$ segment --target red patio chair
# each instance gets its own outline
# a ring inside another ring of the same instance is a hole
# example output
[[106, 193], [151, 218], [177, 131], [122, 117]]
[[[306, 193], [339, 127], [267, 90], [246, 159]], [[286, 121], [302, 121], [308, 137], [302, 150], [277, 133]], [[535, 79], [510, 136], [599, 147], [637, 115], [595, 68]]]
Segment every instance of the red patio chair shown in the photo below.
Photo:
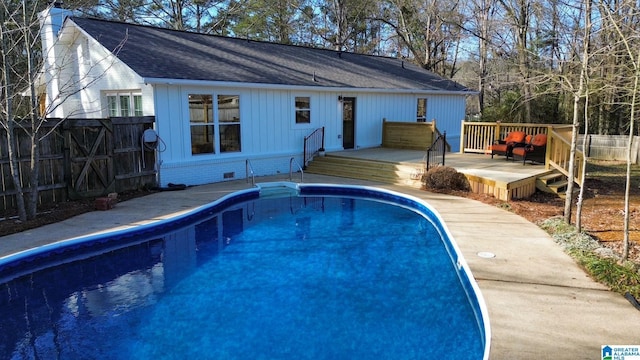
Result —
[[512, 155], [512, 151], [514, 147], [519, 146], [524, 146], [525, 142], [526, 134], [521, 131], [514, 131], [509, 133], [503, 140], [497, 140], [494, 144], [490, 146], [491, 153], [492, 159], [494, 155], [505, 155], [508, 160]]
[[514, 159], [522, 159], [524, 165], [528, 159], [532, 162], [543, 163], [545, 162], [545, 158], [547, 141], [547, 134], [537, 134], [523, 147], [518, 147], [513, 149], [512, 152]]

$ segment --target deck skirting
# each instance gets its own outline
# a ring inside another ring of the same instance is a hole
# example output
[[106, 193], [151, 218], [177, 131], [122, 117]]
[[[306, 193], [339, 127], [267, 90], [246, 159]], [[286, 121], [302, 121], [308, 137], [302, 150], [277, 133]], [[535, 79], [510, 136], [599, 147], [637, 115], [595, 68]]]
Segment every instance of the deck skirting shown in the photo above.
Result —
[[[382, 148], [374, 148], [351, 151], [341, 151], [332, 153], [323, 158], [318, 158], [313, 160], [306, 171], [312, 173], [370, 180], [420, 188], [422, 184], [418, 170], [423, 170], [425, 165], [423, 159], [424, 151], [418, 151]], [[446, 153], [446, 165], [454, 168], [468, 179], [472, 193], [491, 195], [500, 200], [505, 201], [530, 197], [536, 192], [536, 178], [548, 172], [543, 165], [533, 165], [507, 160], [502, 157], [491, 158], [480, 154], [456, 154]]]
[[526, 198], [532, 195], [536, 192], [536, 177], [529, 178], [510, 182], [506, 182], [469, 174], [464, 174], [470, 184], [472, 193], [491, 195], [500, 200], [507, 201], [513, 199], [517, 199]]

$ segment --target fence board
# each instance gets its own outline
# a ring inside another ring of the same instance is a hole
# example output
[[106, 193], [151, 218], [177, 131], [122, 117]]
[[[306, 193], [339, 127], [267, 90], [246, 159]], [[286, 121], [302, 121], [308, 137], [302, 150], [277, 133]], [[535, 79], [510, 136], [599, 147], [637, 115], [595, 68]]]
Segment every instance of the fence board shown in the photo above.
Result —
[[418, 150], [426, 150], [433, 143], [434, 137], [434, 130], [435, 126], [433, 123], [421, 122], [396, 122], [383, 119], [382, 147]]
[[[141, 139], [143, 130], [153, 127], [155, 117], [150, 116], [106, 119], [68, 119], [58, 126], [62, 119], [49, 119], [44, 125], [43, 133], [49, 134], [39, 142], [40, 155], [39, 172], [39, 200], [40, 204], [61, 202], [73, 198], [89, 198], [102, 195], [114, 191], [121, 192], [138, 189], [146, 185], [156, 186], [155, 151], [144, 151]], [[16, 189], [11, 176], [6, 135], [5, 130], [0, 130], [0, 210], [4, 211], [15, 208]], [[18, 152], [21, 182], [23, 186], [29, 183], [28, 170], [30, 162], [30, 142], [27, 134], [20, 130], [16, 130], [18, 138]]]
[[[592, 159], [616, 161], [626, 161], [627, 157], [627, 148], [629, 137], [625, 135], [588, 135], [587, 142], [587, 150], [585, 153], [588, 157]], [[632, 163], [638, 163], [638, 159], [640, 156], [640, 136], [634, 136], [632, 143], [631, 160]], [[581, 150], [582, 148], [584, 135], [580, 135], [578, 139], [578, 145]]]

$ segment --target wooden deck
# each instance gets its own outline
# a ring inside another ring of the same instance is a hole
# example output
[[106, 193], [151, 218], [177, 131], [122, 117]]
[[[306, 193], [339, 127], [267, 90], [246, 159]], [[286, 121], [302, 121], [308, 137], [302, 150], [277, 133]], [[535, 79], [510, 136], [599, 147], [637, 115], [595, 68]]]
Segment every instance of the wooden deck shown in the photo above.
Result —
[[[325, 159], [316, 157], [309, 165], [308, 172], [338, 176], [368, 179], [418, 187], [422, 184], [419, 180], [424, 167], [424, 151], [384, 148], [379, 147], [357, 150], [350, 150], [327, 153]], [[466, 176], [470, 183], [473, 192], [478, 193], [489, 194], [501, 200], [507, 200], [528, 197], [536, 191], [536, 180], [541, 177], [550, 173], [543, 164], [532, 165], [530, 162], [524, 165], [519, 161], [505, 160], [504, 156], [496, 156], [492, 159], [490, 155], [476, 154], [447, 153], [445, 159], [445, 165], [452, 167]], [[333, 165], [322, 166], [322, 162], [332, 162]], [[366, 164], [359, 168], [358, 162]]]

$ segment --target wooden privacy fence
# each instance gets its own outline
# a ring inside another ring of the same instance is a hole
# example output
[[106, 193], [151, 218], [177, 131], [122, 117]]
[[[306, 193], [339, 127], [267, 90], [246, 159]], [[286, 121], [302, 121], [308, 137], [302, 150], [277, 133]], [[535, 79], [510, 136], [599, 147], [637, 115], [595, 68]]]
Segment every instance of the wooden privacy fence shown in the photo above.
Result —
[[[582, 151], [591, 159], [619, 161], [626, 161], [627, 158], [629, 135], [593, 135], [591, 134], [587, 136], [586, 148]], [[631, 152], [631, 162], [637, 165], [640, 154], [640, 136], [634, 136], [632, 141]], [[582, 149], [584, 135], [580, 135], [578, 139], [578, 146]]]
[[[40, 204], [61, 202], [70, 199], [91, 198], [105, 195], [111, 192], [121, 192], [138, 189], [147, 185], [156, 186], [156, 155], [154, 149], [141, 143], [144, 130], [152, 128], [155, 120], [153, 116], [101, 119], [66, 119], [60, 125], [61, 119], [48, 119], [42, 133], [51, 133], [40, 142], [39, 185], [38, 187]], [[0, 209], [5, 210], [15, 208], [16, 189], [11, 180], [6, 133], [2, 132], [0, 139], [0, 172], [2, 176], [2, 186], [0, 190]], [[30, 159], [30, 146], [27, 134], [19, 133], [17, 144], [22, 186], [29, 184], [28, 171]]]
[[403, 149], [420, 150], [425, 150], [431, 146], [436, 136], [437, 131], [435, 121], [429, 122], [405, 122], [389, 121], [383, 118], [382, 141], [382, 147]]

